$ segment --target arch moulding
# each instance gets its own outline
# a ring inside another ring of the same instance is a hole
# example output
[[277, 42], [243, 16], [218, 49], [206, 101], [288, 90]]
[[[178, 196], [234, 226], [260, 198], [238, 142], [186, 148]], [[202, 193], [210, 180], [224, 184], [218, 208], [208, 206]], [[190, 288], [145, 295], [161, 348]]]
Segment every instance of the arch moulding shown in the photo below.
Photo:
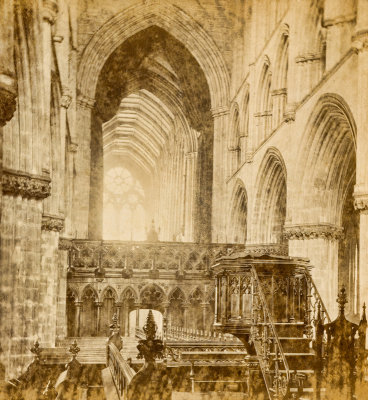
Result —
[[221, 53], [214, 42], [198, 23], [177, 6], [165, 4], [153, 4], [130, 7], [117, 14], [104, 24], [92, 37], [84, 49], [82, 55], [78, 70], [77, 87], [80, 94], [87, 98], [94, 99], [97, 82], [100, 72], [107, 59], [115, 49], [130, 37], [152, 26], [156, 26], [166, 31], [185, 46], [197, 61], [205, 74], [210, 91], [212, 109], [215, 109], [228, 106], [229, 92], [229, 74]]

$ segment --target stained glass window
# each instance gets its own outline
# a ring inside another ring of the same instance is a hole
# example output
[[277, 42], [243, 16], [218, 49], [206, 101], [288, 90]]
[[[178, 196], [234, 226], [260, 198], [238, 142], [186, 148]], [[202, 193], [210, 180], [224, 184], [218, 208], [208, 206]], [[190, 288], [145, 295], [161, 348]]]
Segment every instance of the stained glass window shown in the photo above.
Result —
[[104, 239], [109, 240], [129, 240], [138, 241], [146, 239], [145, 226], [145, 215], [144, 202], [145, 194], [142, 185], [127, 169], [120, 167], [109, 168], [105, 174], [104, 181], [104, 235]]

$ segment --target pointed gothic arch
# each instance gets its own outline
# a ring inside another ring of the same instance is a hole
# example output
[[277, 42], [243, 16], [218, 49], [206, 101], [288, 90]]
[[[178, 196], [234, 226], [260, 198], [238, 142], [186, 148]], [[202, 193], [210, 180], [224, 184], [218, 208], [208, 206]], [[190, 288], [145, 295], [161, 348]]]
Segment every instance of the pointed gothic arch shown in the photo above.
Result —
[[239, 179], [237, 179], [236, 183], [235, 183], [230, 203], [230, 217], [228, 223], [228, 239], [230, 243], [238, 243], [245, 244], [247, 236], [247, 222], [248, 200], [246, 190], [243, 182]]
[[147, 308], [154, 309], [158, 310], [162, 312], [163, 307], [162, 303], [167, 300], [166, 299], [165, 291], [158, 285], [154, 283], [150, 283], [142, 288], [140, 292], [139, 299], [140, 303], [141, 303], [143, 308]]
[[256, 182], [256, 196], [253, 211], [254, 222], [253, 223], [252, 241], [256, 243], [282, 243], [283, 239], [283, 232], [286, 216], [286, 186], [287, 178], [286, 167], [282, 155], [276, 148], [272, 147], [267, 150], [260, 167]]
[[328, 238], [329, 249], [328, 268], [322, 260], [314, 261], [319, 273], [318, 279], [331, 279], [330, 285], [333, 289], [332, 293], [327, 294], [328, 300], [333, 305], [334, 294], [338, 286], [345, 285], [349, 302], [347, 312], [353, 318], [359, 310], [359, 284], [360, 280], [359, 251], [359, 213], [355, 210], [353, 193], [356, 180], [356, 126], [353, 115], [348, 104], [340, 95], [333, 93], [326, 93], [318, 99], [309, 119], [303, 136], [298, 158], [301, 166], [298, 177], [299, 190], [303, 195], [296, 206], [298, 210], [296, 214], [300, 221], [311, 225], [320, 223], [322, 215], [324, 225], [333, 233]]
[[123, 42], [140, 31], [152, 26], [157, 26], [165, 30], [178, 40], [183, 42], [199, 63], [205, 74], [210, 88], [212, 108], [214, 109], [228, 104], [229, 88], [229, 74], [221, 53], [213, 41], [198, 23], [197, 23], [178, 6], [158, 3], [149, 5], [133, 6], [126, 9], [117, 14], [104, 24], [92, 37], [83, 52], [79, 66], [77, 81], [79, 92], [88, 98], [94, 99], [98, 76], [109, 55]]

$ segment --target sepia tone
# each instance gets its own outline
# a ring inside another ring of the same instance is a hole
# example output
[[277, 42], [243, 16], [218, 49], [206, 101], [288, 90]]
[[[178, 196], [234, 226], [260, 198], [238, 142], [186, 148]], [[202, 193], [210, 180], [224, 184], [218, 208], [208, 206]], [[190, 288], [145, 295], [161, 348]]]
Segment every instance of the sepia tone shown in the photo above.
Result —
[[0, 399], [119, 400], [267, 400], [368, 400], [368, 353], [366, 347], [368, 278], [368, 0], [0, 0], [0, 232]]

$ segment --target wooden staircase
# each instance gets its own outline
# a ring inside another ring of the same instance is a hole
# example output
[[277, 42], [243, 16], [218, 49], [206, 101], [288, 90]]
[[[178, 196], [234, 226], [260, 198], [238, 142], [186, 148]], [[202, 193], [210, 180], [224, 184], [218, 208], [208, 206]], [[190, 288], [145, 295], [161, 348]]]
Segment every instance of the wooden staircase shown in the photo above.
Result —
[[[275, 323], [276, 331], [289, 368], [290, 378], [288, 389], [289, 393], [304, 399], [313, 399], [314, 397], [315, 376], [314, 371], [316, 359], [315, 352], [312, 347], [312, 340], [306, 337], [304, 333], [304, 323]], [[276, 357], [276, 353], [271, 350], [270, 355], [271, 359]], [[286, 375], [286, 371], [281, 369], [280, 371], [281, 376]]]
[[[213, 268], [216, 276], [216, 293], [215, 328], [224, 333], [230, 333], [240, 338], [246, 347], [249, 354], [257, 357], [258, 363], [248, 363], [248, 373], [250, 377], [248, 391], [249, 398], [258, 399], [257, 393], [264, 392], [269, 400], [281, 400], [291, 399], [306, 400], [337, 399], [329, 393], [344, 390], [344, 397], [336, 397], [352, 400], [357, 386], [354, 376], [358, 376], [360, 380], [358, 389], [361, 393], [368, 389], [365, 377], [368, 370], [368, 355], [365, 347], [367, 322], [364, 305], [362, 318], [359, 325], [349, 322], [344, 315], [344, 308], [347, 301], [344, 288], [340, 290], [337, 301], [340, 309], [339, 315], [333, 322], [329, 317], [327, 310], [310, 274], [310, 266], [307, 260], [288, 257], [239, 253], [221, 257]], [[340, 372], [341, 362], [345, 362], [345, 369]], [[251, 381], [256, 382], [251, 388]]]

